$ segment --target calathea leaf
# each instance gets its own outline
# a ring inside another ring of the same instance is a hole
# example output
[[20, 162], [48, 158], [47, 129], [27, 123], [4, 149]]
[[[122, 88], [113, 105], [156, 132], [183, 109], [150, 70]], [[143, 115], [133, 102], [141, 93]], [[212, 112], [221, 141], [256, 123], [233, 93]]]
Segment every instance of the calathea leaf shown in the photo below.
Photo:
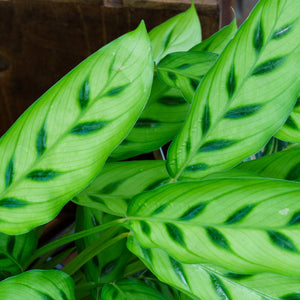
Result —
[[190, 106], [184, 99], [179, 91], [164, 84], [155, 75], [154, 78], [152, 91], [148, 102], [138, 121], [136, 123], [134, 127], [126, 138], [112, 153], [110, 157], [112, 161], [116, 160], [125, 159], [155, 150], [162, 146], [174, 138], [182, 126], [182, 124], [185, 119]]
[[181, 290], [195, 299], [195, 295], [199, 299], [237, 299], [250, 300], [281, 299], [295, 299], [299, 296], [300, 284], [300, 278], [287, 277], [271, 273], [247, 274], [234, 273], [210, 264], [186, 264], [174, 259], [166, 252], [157, 248], [144, 248], [139, 244], [135, 238], [131, 236], [127, 244], [130, 250], [141, 259], [150, 270], [162, 281]]
[[184, 51], [188, 50], [197, 44], [201, 42], [201, 28], [198, 16], [194, 5], [192, 4], [190, 8], [186, 11], [172, 18], [151, 30], [149, 34], [152, 46], [153, 51], [153, 55], [155, 63], [157, 63], [164, 57], [168, 54], [173, 52]]
[[146, 190], [153, 189], [167, 181], [169, 177], [165, 165], [165, 161], [128, 161], [124, 162], [107, 163], [103, 168], [101, 172], [92, 183], [92, 184], [75, 197], [72, 201], [80, 205], [96, 209], [113, 215], [122, 216], [126, 216], [127, 207], [129, 200], [134, 196]]
[[190, 49], [190, 51], [202, 51], [211, 52], [219, 54], [221, 53], [227, 44], [234, 36], [237, 30], [236, 18], [230, 24], [224, 27], [216, 33], [207, 39]]
[[29, 258], [36, 248], [38, 242], [36, 233], [33, 231], [28, 232], [28, 233], [20, 235], [7, 235], [0, 232], [0, 281], [7, 277], [21, 273], [23, 271], [22, 264]]
[[137, 300], [143, 299], [148, 300], [166, 300], [166, 298], [157, 291], [139, 280], [134, 278], [128, 278], [116, 282], [112, 284], [108, 284], [104, 286], [100, 297], [104, 300], [126, 300], [128, 299]]
[[0, 299], [21, 300], [19, 299], [30, 300], [34, 299], [37, 300], [51, 299], [60, 300], [75, 300], [74, 293], [74, 283], [71, 277], [61, 271], [53, 270], [41, 271], [43, 270], [31, 270], [16, 276], [8, 278], [0, 283]]
[[[175, 179], [194, 179], [220, 170], [224, 170], [232, 167], [244, 159], [260, 150], [269, 139], [284, 123], [293, 107], [299, 92], [300, 41], [300, 28], [298, 4], [293, 0], [280, 1], [282, 0], [269, 1], [261, 0], [248, 19], [240, 29], [233, 39], [226, 47], [215, 64], [204, 79], [196, 92], [191, 109], [185, 124], [180, 133], [171, 145], [168, 154], [168, 168], [170, 175]], [[279, 38], [278, 37], [285, 27], [291, 27], [291, 29]]]
[[138, 242], [145, 248], [160, 248], [178, 261], [191, 264], [208, 263], [214, 264], [236, 273], [246, 273], [269, 272], [290, 276], [300, 276], [300, 239], [299, 235], [300, 205], [298, 200], [300, 195], [300, 183], [258, 178], [219, 178], [192, 183], [176, 183], [167, 185], [146, 193], [141, 194], [132, 200], [127, 213], [129, 220], [128, 225]]
[[218, 55], [214, 53], [206, 52], [202, 51], [196, 52], [192, 52], [182, 52], [174, 53], [170, 54], [161, 61], [158, 65], [157, 69], [159, 78], [168, 85], [175, 88], [179, 89], [186, 100], [191, 103], [193, 97], [196, 89], [202, 79], [213, 65], [217, 59]]
[[144, 107], [149, 95], [153, 76], [153, 63], [150, 46], [145, 26], [142, 22], [137, 30], [127, 34], [106, 46], [88, 58], [61, 80], [24, 113], [9, 131], [0, 139], [0, 155], [1, 159], [0, 174], [0, 230], [5, 233], [14, 234], [25, 232], [36, 226], [51, 220], [69, 200], [90, 183], [99, 171], [110, 153], [124, 138], [130, 130]]

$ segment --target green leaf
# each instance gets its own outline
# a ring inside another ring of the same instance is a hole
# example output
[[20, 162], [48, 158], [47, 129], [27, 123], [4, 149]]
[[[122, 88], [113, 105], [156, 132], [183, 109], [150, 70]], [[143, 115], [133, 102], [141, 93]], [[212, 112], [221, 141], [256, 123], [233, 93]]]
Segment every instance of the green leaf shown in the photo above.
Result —
[[175, 88], [179, 89], [186, 100], [191, 103], [196, 89], [202, 79], [206, 74], [218, 58], [218, 54], [207, 52], [192, 52], [182, 52], [174, 53], [170, 54], [161, 61], [158, 65], [157, 69], [159, 78], [168, 85]]
[[190, 51], [204, 51], [211, 52], [219, 54], [221, 53], [227, 44], [234, 36], [237, 30], [236, 18], [230, 24], [224, 27], [216, 33], [210, 37], [199, 44], [193, 47]]
[[110, 43], [88, 58], [63, 78], [27, 110], [4, 136], [0, 139], [0, 155], [1, 159], [0, 174], [0, 231], [11, 234], [19, 234], [27, 231], [54, 218], [65, 204], [90, 183], [102, 167], [110, 153], [126, 136], [133, 126], [145, 105], [151, 89], [153, 74], [153, 63], [149, 40], [145, 27], [142, 22], [138, 29]]
[[0, 232], [0, 280], [2, 280], [9, 276], [15, 275], [23, 272], [22, 264], [30, 257], [36, 248], [38, 240], [36, 233], [32, 231], [25, 234], [19, 235], [7, 235]]
[[53, 299], [58, 300], [75, 300], [74, 293], [74, 283], [71, 277], [61, 271], [53, 270], [41, 271], [43, 270], [31, 270], [16, 276], [8, 278], [0, 283], [0, 299], [21, 300], [19, 299], [30, 300], [34, 299], [37, 300]]
[[[196, 179], [217, 171], [229, 169], [244, 159], [257, 152], [263, 147], [274, 133], [283, 125], [291, 110], [299, 93], [299, 87], [300, 49], [299, 45], [300, 35], [299, 9], [295, 1], [290, 0], [284, 1], [279, 0], [269, 1], [261, 0], [250, 16], [232, 40], [226, 47], [215, 64], [204, 78], [196, 92], [189, 115], [181, 131], [171, 145], [168, 154], [168, 160], [167, 164], [170, 175], [176, 180]], [[284, 24], [293, 24], [293, 28], [283, 37], [275, 40], [272, 35]], [[258, 26], [261, 26], [260, 41], [256, 41]], [[191, 168], [199, 165], [206, 168]]]
[[236, 273], [246, 273], [269, 272], [290, 276], [299, 276], [300, 252], [299, 218], [300, 206], [299, 202], [300, 188], [300, 183], [259, 178], [220, 178], [191, 183], [176, 183], [167, 185], [150, 192], [141, 194], [132, 201], [128, 210], [129, 226], [138, 242], [145, 248], [159, 248], [165, 251], [175, 259], [181, 262], [191, 264], [208, 263], [217, 265]]
[[101, 296], [103, 300], [128, 300], [126, 299], [134, 300], [138, 300], [142, 299], [149, 300], [166, 300], [166, 298], [153, 288], [152, 288], [141, 281], [137, 279], [133, 278], [127, 278], [104, 286], [102, 291]]
[[155, 75], [154, 77], [153, 86], [149, 100], [142, 114], [132, 130], [126, 138], [111, 154], [111, 160], [117, 160], [130, 158], [138, 155], [156, 150], [174, 138], [183, 124], [190, 106], [184, 99], [179, 91], [164, 84]]
[[246, 300], [279, 299], [290, 299], [285, 297], [289, 295], [295, 295], [291, 299], [295, 299], [299, 292], [300, 286], [300, 278], [295, 278], [282, 276], [270, 273], [252, 274], [246, 274], [234, 273], [216, 266], [209, 264], [188, 264], [182, 263], [174, 259], [161, 249], [155, 248], [144, 248], [139, 244], [135, 238], [131, 236], [128, 241], [127, 245], [132, 252], [139, 257], [152, 272], [162, 281], [184, 292], [194, 298], [195, 296], [199, 299], [241, 299]]
[[164, 183], [169, 178], [164, 161], [129, 161], [123, 162], [109, 163], [104, 166], [101, 172], [92, 183], [92, 184], [74, 198], [72, 201], [77, 204], [99, 210], [117, 216], [125, 216], [129, 200], [143, 191], [153, 189]]
[[201, 41], [201, 29], [199, 19], [194, 5], [192, 5], [188, 10], [183, 13], [179, 14], [158, 26], [153, 29], [149, 34], [152, 45], [154, 61], [157, 63], [164, 57], [168, 54], [173, 52], [186, 51], [193, 47]]

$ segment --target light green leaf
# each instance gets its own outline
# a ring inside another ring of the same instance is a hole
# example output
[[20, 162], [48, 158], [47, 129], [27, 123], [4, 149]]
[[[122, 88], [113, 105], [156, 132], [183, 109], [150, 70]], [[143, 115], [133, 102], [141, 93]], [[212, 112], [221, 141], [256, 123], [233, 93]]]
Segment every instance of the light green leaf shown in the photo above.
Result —
[[300, 96], [299, 94], [297, 101], [293, 110], [283, 127], [276, 133], [276, 137], [277, 137], [282, 140], [294, 143], [300, 143]]
[[193, 47], [190, 51], [204, 51], [211, 52], [219, 54], [221, 53], [227, 44], [234, 36], [237, 30], [236, 18], [230, 24], [224, 27], [216, 33], [210, 37], [199, 44]]
[[121, 216], [125, 216], [129, 200], [134, 196], [144, 191], [153, 189], [164, 183], [169, 178], [164, 161], [127, 161], [123, 162], [109, 163], [105, 165], [101, 172], [92, 183], [92, 184], [81, 193], [75, 197], [72, 201], [80, 205], [96, 209], [114, 215]]
[[172, 87], [179, 89], [187, 102], [191, 103], [194, 95], [195, 91], [202, 79], [213, 65], [217, 59], [218, 55], [214, 53], [206, 52], [192, 52], [182, 52], [174, 53], [170, 54], [162, 60], [159, 64], [157, 68], [159, 77], [163, 82]]
[[134, 127], [126, 138], [111, 154], [111, 160], [122, 160], [153, 151], [161, 147], [174, 138], [183, 124], [190, 106], [184, 99], [179, 91], [169, 87], [163, 83], [155, 75], [154, 77], [153, 86], [149, 100], [143, 112]]
[[114, 283], [105, 285], [103, 288], [101, 296], [103, 300], [139, 300], [143, 299], [148, 300], [165, 300], [167, 299], [163, 296], [156, 290], [135, 278], [127, 278]]
[[10, 276], [18, 274], [23, 272], [22, 265], [31, 255], [34, 251], [36, 249], [38, 240], [35, 232], [32, 231], [25, 234], [19, 235], [7, 235], [0, 232], [0, 281]]
[[[300, 79], [299, 73], [300, 63], [300, 19], [298, 5], [294, 0], [279, 0], [269, 1], [261, 0], [250, 16], [232, 40], [226, 47], [215, 64], [201, 83], [196, 92], [190, 112], [183, 128], [169, 149], [167, 166], [170, 174], [174, 179], [196, 179], [217, 171], [228, 169], [261, 149], [275, 132], [283, 125], [293, 107], [299, 93]], [[280, 36], [283, 26], [291, 26], [290, 30]]]
[[141, 259], [154, 274], [162, 281], [181, 290], [194, 298], [201, 299], [237, 299], [250, 300], [281, 299], [298, 299], [300, 288], [300, 278], [287, 277], [271, 273], [251, 274], [241, 274], [231, 272], [213, 265], [205, 264], [187, 264], [179, 262], [170, 256], [163, 250], [156, 248], [145, 248], [141, 247], [134, 237], [130, 237], [127, 244], [130, 250]]
[[31, 270], [16, 276], [8, 278], [0, 283], [0, 299], [19, 300], [21, 299], [26, 300], [43, 300], [47, 299], [64, 300], [75, 300], [74, 293], [74, 283], [71, 277], [64, 273], [60, 271], [54, 270]]
[[300, 217], [300, 187], [299, 183], [286, 181], [256, 178], [225, 178], [219, 179], [204, 180], [196, 183], [176, 183], [167, 185], [150, 192], [141, 194], [134, 199], [128, 209], [129, 226], [138, 242], [145, 248], [159, 248], [165, 251], [176, 260], [189, 264], [212, 263], [236, 273], [247, 273], [268, 272], [291, 276], [300, 276], [300, 237], [299, 233]]
[[168, 54], [173, 52], [184, 51], [188, 50], [197, 44], [201, 42], [201, 28], [198, 16], [194, 4], [186, 11], [170, 19], [158, 26], [153, 29], [149, 34], [152, 45], [154, 61], [157, 63], [164, 57]]
[[110, 152], [123, 140], [130, 130], [144, 107], [150, 93], [153, 75], [153, 63], [150, 46], [145, 26], [142, 22], [137, 30], [127, 34], [109, 44], [88, 58], [63, 78], [24, 113], [9, 131], [0, 139], [0, 155], [1, 159], [0, 174], [0, 230], [5, 233], [14, 234], [25, 232], [54, 218], [67, 202], [90, 183], [102, 167]]

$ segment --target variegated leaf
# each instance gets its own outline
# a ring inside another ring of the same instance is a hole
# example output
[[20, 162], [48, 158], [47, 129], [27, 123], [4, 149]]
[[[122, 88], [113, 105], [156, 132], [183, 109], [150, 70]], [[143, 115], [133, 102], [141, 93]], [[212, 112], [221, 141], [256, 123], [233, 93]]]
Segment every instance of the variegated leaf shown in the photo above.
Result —
[[129, 161], [123, 162], [109, 163], [105, 165], [101, 172], [92, 183], [89, 187], [75, 197], [72, 201], [80, 205], [96, 209], [113, 215], [122, 216], [126, 216], [127, 207], [129, 200], [138, 194], [146, 190], [151, 190], [167, 181], [169, 177], [165, 165], [165, 161]]
[[159, 248], [165, 251], [176, 260], [189, 264], [208, 263], [214, 264], [236, 273], [246, 273], [269, 272], [290, 276], [300, 276], [300, 237], [299, 233], [300, 217], [300, 184], [295, 182], [256, 178], [220, 178], [191, 183], [176, 183], [167, 185], [146, 193], [141, 194], [134, 199], [128, 209], [129, 226], [138, 242], [145, 248]]
[[194, 52], [188, 51], [190, 52], [182, 52], [174, 53], [170, 54], [166, 57], [159, 63], [157, 67], [158, 73], [159, 78], [168, 85], [175, 88], [178, 88], [187, 102], [191, 103], [196, 89], [202, 79], [213, 65], [217, 59], [218, 55], [214, 53], [206, 52]]
[[74, 283], [71, 277], [61, 271], [53, 270], [41, 271], [43, 270], [31, 270], [16, 276], [8, 278], [0, 283], [0, 299], [19, 300], [21, 299], [26, 300], [71, 300], [75, 300], [74, 291]]
[[181, 290], [195, 299], [203, 299], [208, 300], [223, 299], [228, 300], [241, 299], [245, 300], [288, 299], [298, 299], [300, 294], [300, 277], [287, 277], [271, 273], [247, 274], [234, 273], [216, 266], [209, 264], [187, 264], [179, 262], [162, 250], [157, 248], [143, 248], [134, 237], [130, 237], [127, 244], [130, 250], [141, 259], [154, 274], [162, 281]]
[[145, 26], [142, 22], [137, 30], [127, 34], [109, 44], [88, 58], [63, 78], [24, 113], [9, 131], [0, 139], [0, 155], [1, 159], [0, 174], [0, 231], [11, 234], [23, 233], [54, 218], [67, 202], [90, 183], [102, 167], [109, 154], [124, 138], [130, 130], [144, 107], [150, 93], [153, 75], [153, 63], [150, 46]]
[[171, 145], [168, 154], [168, 170], [174, 181], [178, 179], [194, 179], [202, 177], [210, 173], [230, 168], [261, 149], [275, 132], [282, 126], [290, 113], [299, 93], [300, 81], [299, 71], [300, 65], [300, 16], [299, 3], [292, 0], [261, 0], [230, 43], [226, 47], [215, 64], [204, 79], [196, 92], [191, 109], [186, 122], [180, 133]]
[[201, 42], [201, 28], [199, 20], [194, 4], [186, 11], [172, 18], [151, 30], [149, 34], [152, 46], [153, 51], [153, 55], [155, 63], [157, 63], [164, 57], [168, 54], [173, 52], [184, 51], [188, 50], [197, 44]]

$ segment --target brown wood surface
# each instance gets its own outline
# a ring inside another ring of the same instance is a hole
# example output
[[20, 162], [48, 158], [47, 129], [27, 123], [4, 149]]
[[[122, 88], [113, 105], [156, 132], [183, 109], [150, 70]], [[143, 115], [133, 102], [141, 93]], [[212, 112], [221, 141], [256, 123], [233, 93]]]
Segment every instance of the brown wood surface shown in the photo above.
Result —
[[[85, 58], [105, 44], [136, 27], [143, 18], [149, 30], [171, 17], [188, 8], [192, 1], [186, 0], [150, 0], [146, 1], [136, 0], [0, 0], [0, 137], [27, 107], [58, 80]], [[220, 9], [219, 0], [194, 0], [202, 25], [203, 37], [206, 38], [217, 31], [220, 23]]]

